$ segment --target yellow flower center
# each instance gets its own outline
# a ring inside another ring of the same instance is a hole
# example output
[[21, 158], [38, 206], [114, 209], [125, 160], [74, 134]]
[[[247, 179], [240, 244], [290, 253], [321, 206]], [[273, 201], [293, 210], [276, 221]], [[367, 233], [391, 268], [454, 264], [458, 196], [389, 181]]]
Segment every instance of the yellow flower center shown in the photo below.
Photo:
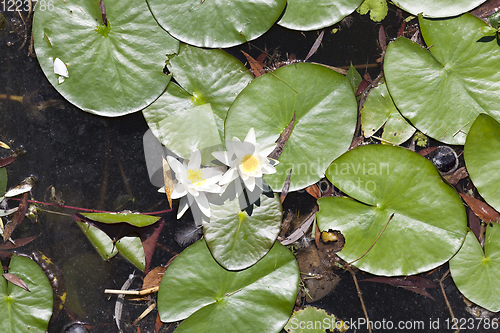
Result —
[[191, 182], [194, 185], [199, 186], [203, 185], [206, 181], [207, 180], [203, 178], [203, 175], [202, 170], [198, 169], [188, 169], [187, 172], [187, 177]]
[[260, 162], [254, 155], [248, 154], [241, 159], [240, 166], [241, 170], [246, 173], [251, 173], [257, 171], [260, 166]]

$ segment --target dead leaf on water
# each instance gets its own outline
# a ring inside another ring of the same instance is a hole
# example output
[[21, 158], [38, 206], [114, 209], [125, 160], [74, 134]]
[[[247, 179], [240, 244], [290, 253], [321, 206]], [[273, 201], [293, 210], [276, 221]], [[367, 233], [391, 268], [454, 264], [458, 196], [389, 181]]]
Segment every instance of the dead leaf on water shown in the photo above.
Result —
[[10, 273], [4, 273], [3, 276], [6, 280], [19, 287], [29, 292], [30, 292], [26, 284], [22, 279], [15, 275]]
[[172, 173], [168, 164], [168, 163], [165, 158], [162, 158], [163, 162], [163, 169], [164, 179], [165, 191], [169, 203], [169, 207], [172, 208], [172, 200], [171, 195], [173, 190], [173, 186]]

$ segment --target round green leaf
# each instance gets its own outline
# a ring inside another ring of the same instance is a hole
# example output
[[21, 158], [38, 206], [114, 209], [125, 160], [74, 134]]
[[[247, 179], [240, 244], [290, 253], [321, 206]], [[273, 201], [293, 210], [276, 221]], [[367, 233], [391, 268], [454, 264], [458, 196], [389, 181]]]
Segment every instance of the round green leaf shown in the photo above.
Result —
[[155, 223], [161, 218], [156, 216], [138, 214], [134, 213], [82, 213], [80, 214], [90, 219], [98, 222], [110, 224], [123, 223], [123, 222], [138, 227], [144, 227]]
[[[170, 79], [163, 71], [167, 54], [175, 53], [178, 49], [178, 43], [156, 23], [145, 2], [140, 0], [123, 1], [115, 0], [106, 0], [105, 7], [108, 26], [104, 26], [98, 1], [89, 1], [79, 0], [71, 1], [55, 0], [45, 6], [38, 2], [33, 21], [33, 38], [38, 61], [48, 80], [67, 100], [86, 111], [104, 116], [119, 116], [137, 111], [152, 103], [164, 90]], [[54, 61], [58, 58], [66, 64], [69, 77], [59, 84], [58, 77], [54, 72]]]
[[253, 1], [241, 0], [237, 1], [219, 0], [147, 0], [151, 11], [161, 26], [177, 39], [189, 44], [201, 47], [220, 48], [238, 45], [254, 39], [265, 33], [279, 17], [286, 4], [286, 0], [257, 0]]
[[265, 179], [274, 191], [281, 191], [289, 173], [292, 168], [290, 191], [299, 190], [319, 181], [324, 176], [324, 172], [330, 163], [348, 149], [353, 137], [357, 119], [357, 103], [350, 82], [342, 75], [323, 66], [306, 63], [299, 63], [282, 67], [253, 80], [238, 96], [229, 110], [225, 125], [225, 139], [229, 141], [236, 137], [243, 141], [250, 129], [254, 128], [257, 142], [262, 146], [273, 145], [295, 116], [294, 127], [279, 159], [275, 174], [265, 175]]
[[301, 0], [288, 0], [286, 9], [284, 15], [277, 24], [290, 29], [305, 31], [320, 29], [334, 24], [341, 21], [345, 17], [352, 13], [364, 0], [338, 0], [334, 1], [324, 0], [315, 1]]
[[500, 98], [500, 73], [497, 69], [500, 58], [500, 49], [495, 41], [481, 42], [482, 35], [480, 29], [487, 24], [469, 13], [456, 18], [444, 20], [429, 20], [419, 17], [421, 31], [427, 45], [431, 46], [429, 51], [405, 38], [400, 38], [389, 44], [384, 62], [384, 72], [389, 91], [399, 111], [420, 131], [440, 141], [451, 144], [464, 144], [466, 135], [478, 114], [486, 113], [500, 121], [500, 110], [498, 106]]
[[246, 211], [241, 211], [238, 200], [227, 201], [222, 205], [211, 205], [211, 213], [210, 222], [205, 222], [203, 226], [205, 239], [210, 250], [215, 260], [223, 267], [229, 270], [241, 270], [253, 265], [265, 255], [273, 245], [280, 231], [282, 216], [282, 206], [277, 194], [272, 199], [264, 195], [260, 199], [260, 206], [255, 206], [250, 217]]
[[189, 158], [193, 151], [220, 145], [223, 138], [224, 128], [224, 123], [229, 107], [239, 93], [253, 78], [249, 71], [235, 58], [220, 50], [206, 50], [181, 44], [179, 55], [170, 58], [168, 67], [179, 86], [173, 82], [169, 83], [167, 90], [161, 97], [143, 111], [144, 116], [154, 135], [171, 151], [184, 158]]
[[500, 212], [500, 124], [488, 115], [480, 114], [474, 122], [470, 130], [464, 149], [464, 156], [468, 173], [472, 181], [483, 198], [494, 208]]
[[449, 260], [459, 249], [465, 237], [467, 226], [465, 210], [461, 200], [452, 187], [446, 184], [432, 163], [418, 154], [400, 147], [380, 145], [361, 146], [346, 153], [332, 163], [326, 173], [328, 179], [336, 186], [353, 199], [344, 197], [328, 197], [319, 199], [318, 225], [321, 230], [340, 230], [345, 238], [345, 247], [337, 254], [346, 261], [350, 262], [362, 257], [353, 264], [357, 267], [372, 274], [389, 276], [417, 274], [434, 268]]
[[465, 13], [485, 2], [487, 0], [422, 0], [418, 1], [412, 0], [393, 0], [392, 2], [397, 6], [406, 11], [414, 15], [422, 14], [427, 17], [451, 17]]
[[30, 292], [9, 282], [2, 276], [0, 278], [1, 289], [0, 302], [0, 325], [2, 332], [8, 333], [29, 332], [38, 332], [42, 333], [46, 332], [49, 321], [52, 314], [53, 304], [53, 293], [52, 288], [45, 274], [39, 266], [33, 261], [30, 258], [14, 254], [10, 262], [9, 273], [13, 274], [20, 278], [27, 286]]
[[294, 257], [284, 246], [277, 242], [265, 257], [253, 266], [245, 270], [236, 272], [223, 269], [213, 258], [204, 240], [200, 240], [187, 248], [171, 263], [162, 279], [158, 295], [158, 311], [162, 322], [172, 322], [186, 319], [176, 328], [176, 333], [189, 332], [257, 332], [279, 332], [290, 316], [298, 292], [299, 270]]
[[381, 138], [393, 144], [398, 145], [408, 140], [415, 133], [415, 128], [408, 123], [401, 115], [395, 106], [385, 84], [380, 84], [371, 90], [363, 106], [361, 113], [361, 124], [364, 135], [367, 138], [373, 135], [385, 124], [384, 130]]
[[471, 301], [493, 312], [500, 312], [500, 226], [496, 223], [491, 225], [487, 228], [484, 247], [484, 253], [479, 242], [473, 233], [469, 232], [461, 249], [449, 262], [450, 272], [457, 287], [464, 296]]

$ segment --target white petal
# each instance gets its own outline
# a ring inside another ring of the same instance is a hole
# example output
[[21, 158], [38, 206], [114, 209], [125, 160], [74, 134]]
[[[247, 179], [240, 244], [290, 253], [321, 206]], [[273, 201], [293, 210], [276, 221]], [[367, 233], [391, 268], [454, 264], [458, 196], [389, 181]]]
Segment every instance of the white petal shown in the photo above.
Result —
[[220, 178], [219, 183], [220, 185], [224, 185], [229, 183], [238, 177], [238, 173], [237, 169], [233, 168], [231, 168]]
[[56, 58], [54, 61], [54, 73], [58, 75], [62, 76], [66, 78], [69, 78], [69, 74], [66, 66], [63, 61], [59, 58]]
[[188, 189], [185, 185], [177, 183], [178, 184], [174, 185], [173, 190], [171, 194], [171, 198], [173, 199], [177, 199], [182, 197], [186, 195], [188, 193]]
[[244, 140], [245, 142], [249, 142], [253, 144], [254, 145], [256, 144], [256, 140], [254, 128], [252, 127], [249, 131], [245, 139]]
[[187, 172], [184, 170], [186, 170], [185, 166], [178, 161], [178, 160], [171, 156], [167, 156], [167, 161], [170, 167], [175, 174], [181, 174]]
[[262, 167], [262, 173], [265, 174], [272, 174], [276, 173], [276, 169], [272, 166], [269, 164], [263, 164]]
[[188, 169], [198, 169], [200, 168], [201, 160], [201, 154], [199, 150], [195, 150], [191, 155], [188, 165]]
[[205, 194], [201, 192], [199, 196], [197, 197], [195, 197], [195, 201], [197, 202], [198, 206], [203, 214], [208, 217], [210, 217], [210, 208], [209, 203], [207, 199]]
[[218, 160], [226, 165], [230, 166], [232, 160], [230, 154], [226, 151], [219, 151], [215, 152], [212, 152], [212, 156], [213, 156]]
[[259, 155], [265, 157], [266, 157], [272, 152], [273, 152], [276, 146], [274, 143], [272, 146], [265, 148], [260, 150]]
[[180, 201], [178, 209], [177, 218], [177, 219], [181, 218], [186, 211], [189, 207], [189, 200], [185, 197], [183, 197]]
[[251, 191], [253, 191], [255, 187], [255, 178], [253, 177], [249, 177], [246, 181], [245, 179], [245, 184], [247, 188]]

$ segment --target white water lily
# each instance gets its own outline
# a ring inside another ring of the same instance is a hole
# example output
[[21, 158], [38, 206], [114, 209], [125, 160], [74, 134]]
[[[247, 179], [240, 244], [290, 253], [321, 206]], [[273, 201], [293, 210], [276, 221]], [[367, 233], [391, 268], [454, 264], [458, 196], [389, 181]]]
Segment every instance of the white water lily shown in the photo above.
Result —
[[206, 217], [210, 217], [210, 211], [209, 202], [205, 193], [220, 193], [222, 189], [217, 183], [220, 179], [223, 172], [213, 167], [201, 168], [201, 156], [200, 151], [196, 150], [191, 156], [188, 162], [181, 163], [176, 159], [171, 156], [167, 156], [168, 163], [175, 176], [175, 180], [171, 197], [173, 199], [182, 198], [179, 207], [177, 218], [181, 217], [190, 205], [195, 203]]
[[239, 176], [243, 181], [248, 190], [254, 191], [256, 185], [262, 189], [262, 176], [265, 174], [274, 174], [276, 170], [270, 161], [276, 164], [279, 163], [266, 157], [274, 150], [275, 145], [262, 149], [256, 141], [255, 132], [252, 127], [242, 143], [238, 138], [234, 137], [232, 142], [226, 142], [226, 151], [213, 152], [212, 155], [218, 160], [231, 168], [222, 176], [219, 182], [220, 186], [231, 182]]

